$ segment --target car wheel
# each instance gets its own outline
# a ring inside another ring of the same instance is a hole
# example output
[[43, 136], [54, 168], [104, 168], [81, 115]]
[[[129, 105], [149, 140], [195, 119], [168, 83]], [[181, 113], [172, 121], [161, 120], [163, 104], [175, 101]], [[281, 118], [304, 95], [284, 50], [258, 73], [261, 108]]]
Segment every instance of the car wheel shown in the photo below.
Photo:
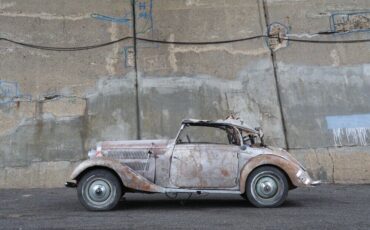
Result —
[[246, 185], [246, 195], [248, 199], [254, 206], [259, 207], [277, 207], [281, 205], [285, 200], [287, 196], [288, 192], [288, 182], [286, 177], [282, 171], [277, 168], [269, 166], [263, 166], [253, 171], [248, 177]]
[[114, 174], [107, 170], [101, 169], [96, 169], [88, 172], [79, 180], [77, 189], [78, 195], [79, 200], [83, 206], [89, 210], [97, 210], [104, 211], [113, 209], [118, 203], [122, 195], [122, 191], [121, 184], [118, 178]]

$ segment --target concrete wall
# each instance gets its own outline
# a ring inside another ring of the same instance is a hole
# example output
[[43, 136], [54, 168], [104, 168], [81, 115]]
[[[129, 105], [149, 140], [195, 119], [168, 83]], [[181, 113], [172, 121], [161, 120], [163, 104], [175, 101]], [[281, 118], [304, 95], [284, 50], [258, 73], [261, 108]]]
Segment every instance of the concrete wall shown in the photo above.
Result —
[[[93, 50], [73, 52], [42, 51], [13, 45], [0, 40], [0, 187], [50, 187], [61, 186], [74, 166], [86, 156], [87, 150], [101, 140], [164, 138], [174, 136], [183, 118], [219, 119], [235, 113], [252, 126], [264, 128], [267, 144], [288, 148], [310, 171], [316, 179], [337, 183], [370, 183], [370, 151], [369, 144], [370, 114], [370, 56], [368, 43], [348, 44], [307, 44], [269, 40], [257, 39], [250, 41], [218, 45], [196, 46], [169, 45], [137, 41], [137, 72], [135, 72], [134, 44], [132, 40]], [[369, 37], [370, 3], [366, 0], [351, 2], [340, 0], [325, 1], [313, 0], [269, 0], [263, 1], [217, 0], [136, 0], [136, 32], [139, 37], [164, 40], [185, 41], [216, 41], [265, 34], [278, 28], [290, 36], [326, 40], [365, 39]], [[0, 36], [35, 44], [54, 46], [81, 46], [106, 42], [133, 35], [131, 1], [115, 0], [57, 0], [1, 0], [0, 5]], [[345, 28], [347, 33], [315, 37], [310, 34], [325, 31], [337, 31]]]

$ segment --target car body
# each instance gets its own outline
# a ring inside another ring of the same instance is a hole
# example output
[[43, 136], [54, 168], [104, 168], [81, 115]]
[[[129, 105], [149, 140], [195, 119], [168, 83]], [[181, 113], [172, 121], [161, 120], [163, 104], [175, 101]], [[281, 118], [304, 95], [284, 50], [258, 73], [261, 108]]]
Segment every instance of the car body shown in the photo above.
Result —
[[65, 184], [69, 187], [77, 187], [79, 200], [88, 210], [109, 210], [115, 207], [121, 197], [128, 192], [161, 193], [218, 193], [239, 194], [250, 201], [255, 207], [279, 207], [285, 200], [289, 189], [317, 185], [320, 181], [313, 181], [302, 165], [285, 150], [264, 145], [262, 130], [248, 127], [239, 119], [228, 118], [224, 120], [197, 120], [191, 119], [182, 121], [180, 129], [174, 139], [166, 140], [150, 140], [106, 141], [98, 143], [96, 148], [89, 151], [89, 159], [79, 164], [71, 175], [71, 180]]

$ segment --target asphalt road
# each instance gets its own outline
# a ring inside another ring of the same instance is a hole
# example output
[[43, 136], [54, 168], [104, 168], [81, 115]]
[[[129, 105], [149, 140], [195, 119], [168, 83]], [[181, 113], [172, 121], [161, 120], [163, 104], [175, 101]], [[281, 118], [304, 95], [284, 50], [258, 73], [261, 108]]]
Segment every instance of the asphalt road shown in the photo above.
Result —
[[117, 210], [108, 212], [90, 212], [85, 210], [78, 201], [75, 189], [38, 189], [16, 190], [0, 190], [0, 229], [128, 229], [370, 229], [370, 185], [324, 185], [314, 188], [302, 188], [291, 191], [285, 204], [281, 208], [267, 209], [260, 209], [252, 207], [249, 203], [237, 195], [195, 195], [188, 200], [172, 200], [161, 194], [150, 195], [144, 194], [126, 194], [126, 200], [121, 201]]

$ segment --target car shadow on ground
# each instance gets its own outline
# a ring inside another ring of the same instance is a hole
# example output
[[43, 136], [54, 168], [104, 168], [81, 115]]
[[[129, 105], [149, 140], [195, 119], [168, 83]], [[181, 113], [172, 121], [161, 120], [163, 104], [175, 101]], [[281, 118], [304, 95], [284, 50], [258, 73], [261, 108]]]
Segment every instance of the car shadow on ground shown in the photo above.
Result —
[[[131, 210], [138, 209], [149, 210], [147, 209], [156, 210], [160, 210], [164, 209], [169, 210], [205, 209], [222, 208], [256, 208], [247, 201], [242, 199], [238, 200], [208, 199], [202, 200], [198, 199], [194, 200], [167, 200], [163, 199], [159, 200], [128, 200], [121, 200], [117, 206], [115, 210]], [[300, 202], [291, 200], [287, 200], [280, 208], [301, 207], [305, 205]]]

